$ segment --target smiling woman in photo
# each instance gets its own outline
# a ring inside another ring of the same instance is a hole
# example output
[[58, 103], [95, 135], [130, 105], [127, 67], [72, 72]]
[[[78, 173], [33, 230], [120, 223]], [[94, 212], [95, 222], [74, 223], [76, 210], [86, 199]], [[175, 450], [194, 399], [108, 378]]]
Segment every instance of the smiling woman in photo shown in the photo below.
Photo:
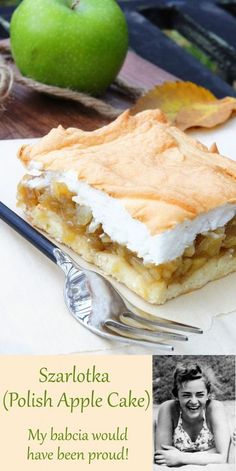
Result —
[[175, 399], [165, 401], [160, 407], [158, 417], [156, 440], [156, 450], [154, 460], [156, 464], [170, 466], [178, 466], [191, 464], [202, 465], [222, 463], [226, 463], [230, 440], [230, 435], [223, 405], [220, 401], [213, 399], [213, 392], [217, 382], [211, 369], [204, 367], [197, 363], [189, 364], [178, 364], [174, 374], [174, 383], [172, 391]]

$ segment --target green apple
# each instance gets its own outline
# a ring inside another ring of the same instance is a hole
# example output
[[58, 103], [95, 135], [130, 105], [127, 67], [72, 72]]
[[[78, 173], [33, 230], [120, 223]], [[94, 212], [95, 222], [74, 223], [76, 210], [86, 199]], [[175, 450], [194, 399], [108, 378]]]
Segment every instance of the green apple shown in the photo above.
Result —
[[13, 14], [10, 27], [11, 49], [16, 64], [23, 75], [44, 83], [72, 89], [96, 95], [102, 93], [113, 81], [121, 68], [127, 52], [128, 44], [128, 33], [126, 21], [123, 13], [115, 0], [23, 0]]

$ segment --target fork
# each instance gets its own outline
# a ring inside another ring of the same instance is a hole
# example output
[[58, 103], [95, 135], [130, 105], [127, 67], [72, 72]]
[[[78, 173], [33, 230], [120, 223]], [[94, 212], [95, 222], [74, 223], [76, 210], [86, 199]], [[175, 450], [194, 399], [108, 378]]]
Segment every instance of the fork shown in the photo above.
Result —
[[[175, 341], [185, 341], [189, 338], [184, 334], [163, 330], [164, 328], [195, 333], [202, 333], [201, 328], [162, 319], [143, 313], [127, 303], [109, 282], [101, 275], [90, 270], [82, 269], [62, 250], [5, 205], [0, 201], [0, 218], [14, 229], [60, 267], [63, 271], [65, 275], [64, 297], [66, 305], [72, 315], [82, 324], [93, 332], [107, 339], [126, 342], [127, 343], [137, 343], [150, 346], [150, 343], [154, 343], [160, 349], [168, 350], [172, 351], [174, 349], [172, 345], [165, 343], [166, 340]], [[142, 315], [137, 314], [139, 311]]]

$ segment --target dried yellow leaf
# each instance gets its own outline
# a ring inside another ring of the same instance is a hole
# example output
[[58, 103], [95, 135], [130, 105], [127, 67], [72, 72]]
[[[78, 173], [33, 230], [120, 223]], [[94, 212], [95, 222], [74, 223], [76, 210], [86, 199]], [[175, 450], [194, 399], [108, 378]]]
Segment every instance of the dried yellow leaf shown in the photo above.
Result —
[[236, 109], [236, 99], [232, 97], [228, 97], [221, 99], [217, 99], [209, 90], [190, 82], [182, 82], [167, 82], [162, 85], [157, 86], [138, 99], [131, 111], [134, 114], [146, 109], [154, 109], [158, 108], [165, 113], [170, 122], [182, 130], [197, 126], [210, 128], [226, 121]]

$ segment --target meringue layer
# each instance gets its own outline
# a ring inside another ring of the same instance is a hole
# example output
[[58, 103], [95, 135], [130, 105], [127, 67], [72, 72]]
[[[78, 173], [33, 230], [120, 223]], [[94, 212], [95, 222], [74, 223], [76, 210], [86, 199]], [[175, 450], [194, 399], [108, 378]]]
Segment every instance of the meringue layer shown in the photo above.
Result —
[[33, 189], [41, 189], [50, 186], [53, 182], [64, 183], [70, 192], [74, 194], [73, 201], [80, 206], [85, 206], [91, 211], [93, 218], [93, 228], [101, 224], [104, 232], [109, 236], [112, 241], [117, 243], [126, 247], [132, 252], [136, 253], [138, 257], [143, 259], [144, 263], [151, 263], [158, 265], [173, 260], [182, 255], [186, 248], [191, 246], [197, 235], [212, 231], [223, 226], [235, 216], [236, 212], [236, 204], [232, 204], [228, 203], [201, 214], [193, 220], [187, 220], [182, 223], [178, 224], [172, 229], [168, 230], [156, 235], [152, 235], [146, 225], [142, 222], [132, 217], [120, 200], [114, 198], [99, 190], [92, 187], [85, 183], [78, 180], [75, 172], [65, 172], [60, 174], [59, 172], [45, 172], [37, 176], [33, 176], [25, 182], [25, 185]]

